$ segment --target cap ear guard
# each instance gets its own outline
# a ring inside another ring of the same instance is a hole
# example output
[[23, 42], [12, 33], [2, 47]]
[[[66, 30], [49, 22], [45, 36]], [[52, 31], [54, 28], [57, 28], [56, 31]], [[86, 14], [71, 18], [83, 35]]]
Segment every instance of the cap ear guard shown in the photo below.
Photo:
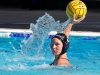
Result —
[[68, 42], [64, 42], [63, 45], [62, 52], [59, 54], [61, 55], [67, 52], [67, 51], [69, 47], [69, 42], [67, 41]]

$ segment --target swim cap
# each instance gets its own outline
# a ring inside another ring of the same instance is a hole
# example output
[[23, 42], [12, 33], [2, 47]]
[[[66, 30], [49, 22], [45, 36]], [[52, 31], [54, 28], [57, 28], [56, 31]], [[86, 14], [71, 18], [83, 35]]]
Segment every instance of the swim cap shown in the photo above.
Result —
[[69, 43], [67, 38], [65, 34], [61, 33], [57, 33], [52, 39], [54, 38], [58, 38], [63, 44], [62, 52], [59, 54], [61, 55], [65, 53], [66, 53], [66, 52], [69, 47]]

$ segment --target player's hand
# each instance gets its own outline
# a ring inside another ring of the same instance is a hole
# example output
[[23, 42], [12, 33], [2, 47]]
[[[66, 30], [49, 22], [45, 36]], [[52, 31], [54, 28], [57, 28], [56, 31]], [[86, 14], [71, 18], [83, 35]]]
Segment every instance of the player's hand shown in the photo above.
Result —
[[75, 17], [76, 16], [75, 13], [72, 19], [71, 17], [71, 23], [75, 24], [80, 23], [83, 19], [84, 21], [85, 16], [82, 17], [76, 20]]

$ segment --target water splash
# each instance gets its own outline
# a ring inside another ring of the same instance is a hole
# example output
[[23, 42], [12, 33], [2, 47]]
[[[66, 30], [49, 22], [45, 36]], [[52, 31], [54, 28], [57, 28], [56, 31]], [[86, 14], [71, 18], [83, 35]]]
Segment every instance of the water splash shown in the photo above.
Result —
[[16, 49], [10, 41], [9, 43], [13, 49], [16, 54], [17, 49], [16, 51]]
[[28, 54], [32, 55], [39, 54], [42, 49], [44, 44], [44, 41], [47, 37], [48, 39], [48, 33], [53, 30], [60, 32], [62, 31], [65, 26], [69, 21], [70, 20], [65, 21], [64, 23], [60, 23], [60, 21], [55, 21], [55, 19], [51, 16], [49, 14], [45, 13], [46, 14], [41, 17], [38, 18], [40, 19], [38, 19], [36, 24], [31, 23], [30, 26], [31, 31], [32, 29], [33, 34], [32, 35], [25, 43], [22, 47], [21, 50], [23, 55], [24, 54]]

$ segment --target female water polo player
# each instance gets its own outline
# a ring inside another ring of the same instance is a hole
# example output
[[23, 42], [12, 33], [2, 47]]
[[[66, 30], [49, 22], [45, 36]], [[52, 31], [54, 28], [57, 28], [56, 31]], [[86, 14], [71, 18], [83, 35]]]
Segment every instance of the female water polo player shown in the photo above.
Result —
[[51, 40], [51, 49], [55, 57], [54, 61], [49, 65], [62, 65], [71, 66], [71, 65], [68, 59], [66, 52], [69, 46], [69, 41], [68, 40], [69, 34], [73, 25], [82, 21], [85, 17], [85, 16], [82, 17], [77, 20], [75, 20], [75, 14], [72, 19], [71, 17], [69, 24], [68, 22], [68, 26], [67, 24], [65, 28], [63, 31], [63, 33], [59, 33], [54, 36]]

